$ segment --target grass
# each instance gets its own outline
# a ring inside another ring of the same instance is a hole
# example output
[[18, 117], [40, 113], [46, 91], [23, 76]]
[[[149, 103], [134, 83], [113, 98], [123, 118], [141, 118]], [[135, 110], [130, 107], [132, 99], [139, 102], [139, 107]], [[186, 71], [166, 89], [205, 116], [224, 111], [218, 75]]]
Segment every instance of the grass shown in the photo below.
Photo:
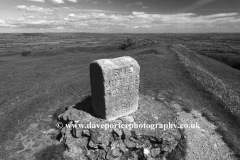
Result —
[[20, 54], [23, 56], [27, 56], [31, 54], [31, 51], [24, 51]]
[[240, 56], [238, 55], [232, 55], [222, 54], [224, 55], [218, 54], [205, 54], [206, 56], [217, 60], [233, 68], [240, 70]]
[[[217, 130], [223, 136], [224, 140], [236, 153], [240, 153], [238, 149], [240, 140], [240, 130], [235, 119], [226, 113], [224, 107], [219, 107], [216, 98], [212, 96], [199, 84], [192, 78], [190, 74], [179, 61], [178, 57], [168, 49], [168, 43], [163, 42], [160, 44], [151, 44], [151, 48], [142, 46], [141, 50], [137, 49], [122, 51], [118, 49], [119, 44], [94, 47], [75, 47], [42, 51], [34, 51], [28, 56], [21, 56], [21, 52], [3, 53], [0, 55], [4, 62], [0, 64], [0, 105], [0, 118], [1, 122], [0, 131], [1, 140], [0, 145], [4, 146], [8, 139], [14, 139], [16, 134], [20, 131], [24, 132], [31, 122], [41, 122], [50, 115], [53, 115], [53, 121], [55, 120], [58, 115], [64, 111], [66, 106], [75, 105], [82, 101], [82, 95], [90, 95], [89, 64], [94, 60], [104, 58], [113, 58], [128, 55], [136, 59], [141, 66], [140, 79], [140, 93], [155, 98], [157, 101], [161, 96], [166, 98], [168, 102], [176, 101], [180, 98], [185, 101], [183, 110], [189, 112], [193, 109], [210, 112], [202, 114], [211, 121], [216, 123], [220, 127], [221, 125], [227, 127]], [[199, 57], [192, 55], [190, 56], [197, 61], [220, 79], [222, 79], [239, 91], [239, 83], [240, 75], [239, 71], [225, 65], [213, 59], [206, 57]], [[36, 157], [43, 158], [54, 158], [50, 151], [56, 154], [63, 152], [60, 145], [58, 150], [57, 146], [52, 146], [36, 154]], [[184, 156], [184, 150], [186, 142], [179, 144], [180, 149], [177, 154]], [[0, 157], [7, 158], [7, 150], [0, 150]], [[118, 37], [120, 42], [126, 35], [119, 35], [109, 36], [109, 38]], [[45, 127], [55, 127], [53, 122], [49, 122]], [[39, 113], [44, 115], [41, 120], [35, 116]], [[108, 36], [104, 37], [107, 40]]]

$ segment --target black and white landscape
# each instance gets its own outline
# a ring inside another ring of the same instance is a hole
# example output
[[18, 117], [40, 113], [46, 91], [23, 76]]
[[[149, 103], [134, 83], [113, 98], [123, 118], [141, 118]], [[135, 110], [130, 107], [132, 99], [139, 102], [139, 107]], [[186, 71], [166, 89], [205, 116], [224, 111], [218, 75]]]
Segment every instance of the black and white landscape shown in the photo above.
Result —
[[[115, 160], [235, 160], [240, 159], [240, 13], [240, 0], [93, 0], [0, 0], [0, 139], [0, 160]], [[85, 124], [146, 124], [197, 124], [197, 128], [154, 128], [134, 128], [130, 130], [125, 128], [67, 128], [68, 125], [75, 125], [80, 123]]]

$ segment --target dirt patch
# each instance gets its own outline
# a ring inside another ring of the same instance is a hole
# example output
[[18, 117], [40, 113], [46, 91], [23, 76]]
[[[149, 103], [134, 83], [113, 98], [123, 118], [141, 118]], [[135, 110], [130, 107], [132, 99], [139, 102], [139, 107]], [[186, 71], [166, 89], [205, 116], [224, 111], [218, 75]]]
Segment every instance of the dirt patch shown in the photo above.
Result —
[[193, 110], [189, 113], [182, 111], [181, 112], [180, 105], [173, 103], [172, 102], [172, 106], [178, 109], [179, 109], [179, 111], [176, 118], [179, 123], [182, 124], [188, 124], [189, 126], [192, 124], [198, 124], [200, 128], [186, 128], [184, 133], [186, 136], [186, 140], [187, 144], [185, 160], [196, 160], [198, 159], [205, 160], [213, 159], [218, 160], [237, 160], [234, 156], [234, 152], [231, 151], [222, 139], [222, 136], [219, 135], [216, 130], [217, 128], [215, 125], [205, 119], [199, 111]]

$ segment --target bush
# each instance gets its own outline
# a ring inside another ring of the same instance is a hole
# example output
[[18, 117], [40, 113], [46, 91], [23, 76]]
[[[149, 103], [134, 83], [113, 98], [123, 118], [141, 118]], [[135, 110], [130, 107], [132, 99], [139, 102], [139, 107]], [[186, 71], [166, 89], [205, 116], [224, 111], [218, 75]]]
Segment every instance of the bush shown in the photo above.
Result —
[[130, 38], [127, 38], [121, 45], [120, 43], [119, 49], [124, 50], [125, 50], [131, 47], [137, 43]]
[[31, 51], [23, 51], [21, 55], [23, 56], [27, 56], [31, 54]]

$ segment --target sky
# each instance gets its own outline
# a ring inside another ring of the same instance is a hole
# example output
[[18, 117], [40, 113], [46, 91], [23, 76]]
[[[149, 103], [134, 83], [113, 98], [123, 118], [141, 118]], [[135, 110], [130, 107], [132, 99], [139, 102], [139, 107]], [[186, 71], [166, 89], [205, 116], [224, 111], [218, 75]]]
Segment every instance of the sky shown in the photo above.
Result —
[[201, 33], [218, 32], [222, 33], [229, 32], [240, 32], [240, 0], [0, 0], [0, 33], [31, 32], [94, 32], [101, 33]]

